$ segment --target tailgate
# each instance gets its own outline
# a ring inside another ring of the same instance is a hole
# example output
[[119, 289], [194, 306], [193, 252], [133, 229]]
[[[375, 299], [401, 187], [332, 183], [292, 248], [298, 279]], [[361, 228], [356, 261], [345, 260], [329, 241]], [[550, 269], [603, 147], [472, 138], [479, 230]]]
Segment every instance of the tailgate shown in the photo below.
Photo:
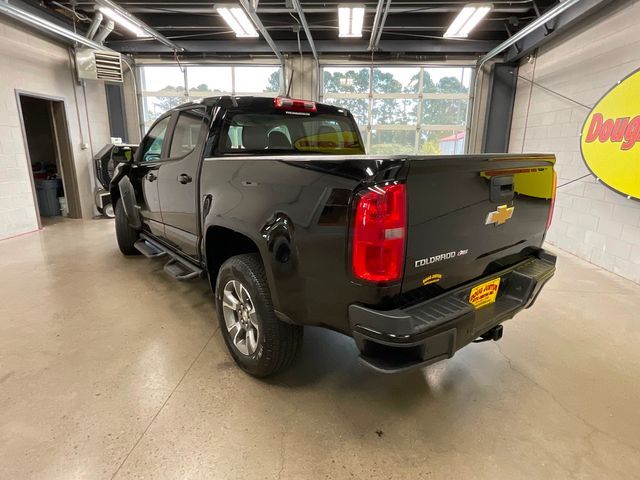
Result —
[[407, 181], [407, 236], [406, 259], [402, 289], [403, 293], [431, 283], [448, 289], [497, 270], [495, 262], [508, 256], [507, 263], [513, 264], [527, 255], [528, 248], [542, 246], [554, 191], [553, 165], [556, 159], [551, 155], [477, 155], [473, 156], [431, 157], [410, 157]]

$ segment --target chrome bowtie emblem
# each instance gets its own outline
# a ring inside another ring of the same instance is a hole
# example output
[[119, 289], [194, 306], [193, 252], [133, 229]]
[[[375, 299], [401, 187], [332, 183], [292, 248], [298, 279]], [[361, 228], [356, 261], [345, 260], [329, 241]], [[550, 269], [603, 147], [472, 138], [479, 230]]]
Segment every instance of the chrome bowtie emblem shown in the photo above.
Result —
[[515, 207], [507, 207], [507, 205], [499, 205], [496, 211], [492, 211], [488, 213], [486, 219], [485, 224], [490, 225], [488, 224], [500, 225], [504, 224], [508, 220], [512, 218]]

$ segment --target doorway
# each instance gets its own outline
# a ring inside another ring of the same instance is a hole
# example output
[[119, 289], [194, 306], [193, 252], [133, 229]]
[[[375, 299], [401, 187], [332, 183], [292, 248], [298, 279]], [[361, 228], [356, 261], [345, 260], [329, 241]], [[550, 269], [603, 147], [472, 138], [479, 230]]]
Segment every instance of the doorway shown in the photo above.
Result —
[[35, 202], [38, 215], [39, 228], [42, 228], [43, 218], [52, 219], [65, 217], [81, 218], [80, 201], [66, 118], [64, 101], [25, 93], [17, 93], [23, 132], [31, 174]]

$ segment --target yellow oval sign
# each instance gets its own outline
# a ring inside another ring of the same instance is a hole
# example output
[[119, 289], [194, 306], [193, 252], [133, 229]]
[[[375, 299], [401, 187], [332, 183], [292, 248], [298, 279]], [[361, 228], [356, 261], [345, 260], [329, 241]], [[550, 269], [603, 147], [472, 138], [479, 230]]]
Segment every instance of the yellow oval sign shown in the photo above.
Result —
[[604, 184], [624, 195], [640, 199], [640, 69], [621, 81], [614, 87], [597, 103], [588, 116], [583, 126], [581, 140], [582, 157], [590, 171]]

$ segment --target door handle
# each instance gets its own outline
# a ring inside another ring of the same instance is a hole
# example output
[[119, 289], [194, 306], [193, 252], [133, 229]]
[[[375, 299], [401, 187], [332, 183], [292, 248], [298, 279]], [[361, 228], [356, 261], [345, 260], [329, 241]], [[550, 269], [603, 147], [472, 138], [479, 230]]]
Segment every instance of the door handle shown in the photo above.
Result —
[[496, 203], [501, 203], [509, 201], [514, 198], [514, 180], [513, 176], [509, 175], [507, 176], [495, 176], [491, 178], [490, 185], [490, 201]]
[[149, 172], [146, 176], [147, 180], [150, 182], [151, 182], [155, 181], [158, 177], [153, 172]]
[[187, 184], [191, 182], [192, 181], [192, 177], [187, 174], [183, 174], [185, 173], [178, 175], [178, 179], [179, 183], [183, 184]]

